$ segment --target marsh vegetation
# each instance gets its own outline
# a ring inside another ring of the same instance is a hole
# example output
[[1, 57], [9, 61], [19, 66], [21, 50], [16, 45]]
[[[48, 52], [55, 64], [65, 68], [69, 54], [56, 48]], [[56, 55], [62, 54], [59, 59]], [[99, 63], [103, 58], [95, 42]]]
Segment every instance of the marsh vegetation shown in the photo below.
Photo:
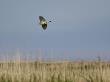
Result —
[[109, 62], [95, 61], [76, 61], [78, 62], [72, 61], [3, 61], [5, 62], [0, 62], [0, 82], [110, 82], [110, 64]]

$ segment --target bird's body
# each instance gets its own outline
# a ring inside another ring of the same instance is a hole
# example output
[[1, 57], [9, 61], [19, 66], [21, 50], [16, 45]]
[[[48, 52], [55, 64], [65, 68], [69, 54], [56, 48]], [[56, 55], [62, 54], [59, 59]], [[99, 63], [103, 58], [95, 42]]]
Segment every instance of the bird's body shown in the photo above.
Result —
[[43, 16], [39, 16], [39, 20], [40, 20], [39, 24], [41, 25], [44, 30], [46, 30], [47, 26], [47, 21], [46, 20]]

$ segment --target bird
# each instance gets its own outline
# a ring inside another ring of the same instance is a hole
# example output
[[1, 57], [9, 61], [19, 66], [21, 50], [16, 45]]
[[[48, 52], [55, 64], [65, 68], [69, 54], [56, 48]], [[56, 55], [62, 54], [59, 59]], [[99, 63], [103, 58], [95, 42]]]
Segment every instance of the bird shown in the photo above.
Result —
[[47, 26], [49, 22], [53, 22], [52, 21], [48, 21], [47, 23], [47, 21], [43, 16], [39, 16], [39, 20], [40, 22], [39, 23], [43, 29], [44, 30], [46, 30]]

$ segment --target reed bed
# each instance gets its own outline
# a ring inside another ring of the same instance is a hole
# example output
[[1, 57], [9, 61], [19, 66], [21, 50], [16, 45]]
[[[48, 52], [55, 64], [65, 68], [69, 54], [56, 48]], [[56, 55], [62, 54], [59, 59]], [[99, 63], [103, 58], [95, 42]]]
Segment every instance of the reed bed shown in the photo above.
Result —
[[95, 61], [90, 61], [92, 62], [86, 61], [79, 61], [75, 62], [69, 61], [5, 61], [7, 62], [3, 61], [5, 62], [0, 62], [0, 82], [110, 82], [110, 64], [109, 62]]

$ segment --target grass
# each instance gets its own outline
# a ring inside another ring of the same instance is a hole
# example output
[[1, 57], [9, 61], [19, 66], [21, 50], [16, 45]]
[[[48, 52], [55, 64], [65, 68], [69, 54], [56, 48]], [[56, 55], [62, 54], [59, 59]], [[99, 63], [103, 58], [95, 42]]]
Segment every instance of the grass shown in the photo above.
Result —
[[45, 61], [24, 61], [8, 61], [4, 62], [0, 62], [0, 82], [110, 82], [110, 63], [108, 62], [96, 61], [92, 62], [82, 61], [77, 62], [61, 61], [58, 62], [58, 61], [49, 62]]

